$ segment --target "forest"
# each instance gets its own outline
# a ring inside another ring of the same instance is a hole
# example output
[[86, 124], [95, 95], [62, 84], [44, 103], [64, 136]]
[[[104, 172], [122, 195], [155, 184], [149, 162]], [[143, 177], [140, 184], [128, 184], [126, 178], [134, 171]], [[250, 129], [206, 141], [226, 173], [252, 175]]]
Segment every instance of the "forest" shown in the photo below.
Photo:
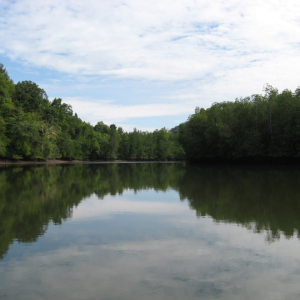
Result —
[[183, 148], [179, 143], [179, 132], [172, 132], [164, 128], [153, 132], [144, 132], [136, 129], [132, 132], [128, 133], [113, 123], [109, 126], [100, 121], [94, 126], [81, 120], [73, 111], [71, 106], [63, 102], [61, 98], [56, 98], [49, 102], [46, 92], [35, 83], [30, 81], [24, 81], [14, 84], [4, 66], [0, 63], [0, 159], [24, 160], [53, 159], [106, 160], [116, 159], [137, 160], [178, 160], [186, 158]]
[[0, 159], [23, 160], [53, 159], [106, 160], [120, 159], [127, 160], [184, 160], [205, 162], [240, 161], [271, 161], [283, 159], [300, 159], [300, 87], [294, 92], [285, 89], [281, 93], [270, 85], [265, 86], [263, 95], [256, 94], [249, 97], [218, 103], [214, 103], [208, 109], [196, 107], [194, 114], [190, 115], [187, 121], [170, 130], [164, 128], [150, 132], [144, 132], [136, 129], [132, 132], [126, 132], [115, 124], [107, 125], [100, 121], [94, 126], [80, 119], [69, 104], [64, 103], [61, 98], [56, 98], [50, 101], [45, 91], [32, 81], [24, 81], [14, 84], [4, 66], [0, 63]]
[[214, 103], [211, 107], [206, 109], [197, 107], [194, 114], [190, 116], [186, 123], [179, 126], [179, 139], [185, 151], [188, 160], [199, 161], [257, 161], [261, 162], [272, 161], [285, 161], [281, 159], [296, 161], [300, 156], [300, 87], [294, 93], [289, 90], [284, 90], [280, 93], [270, 85], [266, 85], [264, 89], [265, 95], [260, 95], [256, 94], [249, 97], [239, 99], [229, 102]]

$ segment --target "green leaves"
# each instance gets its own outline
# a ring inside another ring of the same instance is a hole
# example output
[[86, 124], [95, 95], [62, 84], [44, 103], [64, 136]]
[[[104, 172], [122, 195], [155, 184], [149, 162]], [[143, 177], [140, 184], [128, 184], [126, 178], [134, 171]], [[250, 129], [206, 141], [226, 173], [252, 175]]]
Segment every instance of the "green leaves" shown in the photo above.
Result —
[[0, 157], [5, 157], [6, 153], [6, 147], [9, 141], [5, 134], [6, 128], [4, 119], [0, 117]]
[[[65, 104], [61, 98], [55, 98], [50, 102], [45, 91], [32, 81], [22, 81], [14, 85], [4, 67], [0, 63], [0, 157], [19, 159], [42, 159], [53, 158], [76, 159], [110, 159], [153, 160], [180, 159], [184, 158], [184, 151], [179, 142], [179, 133], [175, 134], [165, 129], [157, 130], [152, 133], [135, 130], [129, 134], [125, 132], [114, 124], [109, 126], [100, 121], [94, 127], [78, 118], [77, 114], [73, 115], [72, 105]], [[204, 113], [203, 109], [198, 113], [205, 119]]]
[[42, 137], [40, 133], [40, 129], [42, 123], [38, 115], [31, 113], [26, 114], [22, 113], [15, 117], [12, 117], [7, 120], [7, 134], [10, 138], [10, 142], [8, 146], [8, 152], [6, 156], [19, 159], [22, 158], [41, 158], [41, 151]]
[[14, 102], [17, 106], [22, 108], [25, 112], [41, 112], [42, 108], [48, 104], [49, 104], [48, 97], [45, 91], [42, 89], [35, 83], [31, 81], [21, 81], [23, 82], [18, 82], [15, 86], [15, 93]]
[[3, 74], [0, 73], [0, 105], [2, 105], [5, 103], [10, 102], [15, 90], [15, 87], [12, 81], [7, 79], [7, 77]]
[[299, 89], [294, 93], [288, 90], [284, 90], [280, 95], [279, 91], [268, 84], [264, 89], [265, 95], [255, 95], [241, 99], [237, 99], [233, 102], [214, 103], [211, 107], [205, 110], [196, 108], [195, 113], [189, 117], [188, 121], [185, 125], [181, 125], [179, 131], [180, 139], [189, 159], [211, 159], [233, 160], [242, 158], [257, 157], [296, 157], [300, 155], [300, 137], [299, 133], [300, 125], [300, 104]]

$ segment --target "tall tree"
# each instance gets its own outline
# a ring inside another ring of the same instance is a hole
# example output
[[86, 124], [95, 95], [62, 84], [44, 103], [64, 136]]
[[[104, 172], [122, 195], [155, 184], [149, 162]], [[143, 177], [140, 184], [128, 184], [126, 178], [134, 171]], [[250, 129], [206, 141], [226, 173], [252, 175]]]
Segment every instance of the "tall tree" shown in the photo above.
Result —
[[42, 108], [46, 105], [49, 104], [48, 97], [45, 91], [42, 89], [35, 83], [31, 81], [21, 81], [23, 82], [18, 82], [15, 86], [15, 93], [14, 102], [17, 106], [22, 108], [25, 112], [41, 112]]

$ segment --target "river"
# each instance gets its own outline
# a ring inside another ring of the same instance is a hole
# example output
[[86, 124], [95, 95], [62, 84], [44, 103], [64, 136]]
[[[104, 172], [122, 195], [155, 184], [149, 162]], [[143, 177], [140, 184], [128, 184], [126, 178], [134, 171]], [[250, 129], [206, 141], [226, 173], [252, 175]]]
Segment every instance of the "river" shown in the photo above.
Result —
[[16, 166], [0, 168], [0, 299], [28, 299], [32, 300], [69, 299], [133, 300], [137, 299], [178, 300], [200, 299], [257, 300], [300, 299], [300, 171], [297, 167], [277, 166], [223, 166], [193, 165], [185, 163], [97, 163], [42, 166]]

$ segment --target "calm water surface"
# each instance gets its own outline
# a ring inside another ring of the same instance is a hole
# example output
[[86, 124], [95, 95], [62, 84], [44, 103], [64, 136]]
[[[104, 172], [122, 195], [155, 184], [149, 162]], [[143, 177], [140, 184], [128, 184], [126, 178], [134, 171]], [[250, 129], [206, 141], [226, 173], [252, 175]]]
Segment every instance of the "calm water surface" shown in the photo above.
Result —
[[78, 164], [74, 165], [17, 167], [0, 169], [0, 299], [101, 299], [105, 300], [166, 299], [257, 299], [300, 299], [300, 172], [297, 168], [279, 167], [263, 167], [193, 166], [182, 163], [123, 163], [119, 164]]

